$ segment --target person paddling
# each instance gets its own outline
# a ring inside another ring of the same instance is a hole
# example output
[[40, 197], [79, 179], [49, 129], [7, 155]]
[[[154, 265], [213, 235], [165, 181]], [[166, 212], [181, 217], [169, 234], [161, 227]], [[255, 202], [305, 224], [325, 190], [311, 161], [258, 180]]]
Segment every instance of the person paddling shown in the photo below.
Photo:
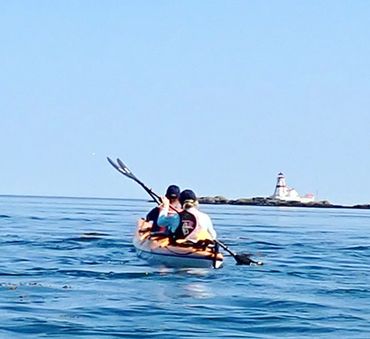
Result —
[[[165, 215], [169, 218], [175, 215], [181, 211], [181, 206], [179, 200], [180, 192], [180, 188], [176, 185], [169, 185], [166, 191], [165, 197], [162, 198], [162, 200], [166, 199], [169, 205]], [[157, 222], [160, 211], [164, 208], [164, 204], [161, 205], [154, 208], [148, 213], [146, 217], [146, 221], [152, 221], [152, 226], [151, 233], [166, 233], [167, 229], [168, 228], [159, 226]]]
[[180, 242], [188, 242], [196, 243], [200, 241], [211, 241], [216, 239], [217, 235], [210, 217], [206, 214], [198, 210], [198, 201], [195, 193], [191, 189], [186, 189], [180, 193], [179, 201], [183, 210], [176, 214], [169, 217], [168, 213], [171, 208], [168, 199], [162, 197], [163, 207], [160, 212], [158, 217], [157, 224], [162, 227], [166, 227], [171, 233], [175, 241]]

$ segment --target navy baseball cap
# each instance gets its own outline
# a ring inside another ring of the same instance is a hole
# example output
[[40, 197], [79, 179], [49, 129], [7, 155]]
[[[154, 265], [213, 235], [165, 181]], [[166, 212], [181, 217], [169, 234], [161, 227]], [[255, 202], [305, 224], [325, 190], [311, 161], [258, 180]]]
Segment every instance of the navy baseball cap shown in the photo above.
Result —
[[191, 200], [196, 201], [197, 199], [195, 194], [192, 190], [188, 189], [186, 189], [180, 193], [180, 197], [179, 199], [181, 204], [182, 204], [187, 200]]
[[180, 188], [176, 185], [170, 185], [167, 189], [165, 196], [169, 199], [172, 199], [179, 198], [180, 194]]

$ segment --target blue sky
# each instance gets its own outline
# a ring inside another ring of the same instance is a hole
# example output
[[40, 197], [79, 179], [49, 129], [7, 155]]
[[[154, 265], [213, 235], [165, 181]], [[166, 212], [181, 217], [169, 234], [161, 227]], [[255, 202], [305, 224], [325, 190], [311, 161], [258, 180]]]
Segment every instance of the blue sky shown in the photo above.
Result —
[[16, 1], [0, 1], [0, 96], [1, 132], [0, 136], [1, 164], [0, 194], [146, 198], [145, 192], [136, 184], [121, 176], [110, 167], [105, 157], [120, 157], [137, 176], [159, 193], [163, 192], [168, 184], [177, 183], [183, 188], [191, 188], [200, 195], [222, 195], [233, 198], [269, 195], [273, 193], [277, 173], [282, 170], [289, 184], [301, 194], [311, 192], [330, 202], [347, 204], [370, 203], [369, 157], [370, 143], [370, 46], [370, 1], [214, 1]]

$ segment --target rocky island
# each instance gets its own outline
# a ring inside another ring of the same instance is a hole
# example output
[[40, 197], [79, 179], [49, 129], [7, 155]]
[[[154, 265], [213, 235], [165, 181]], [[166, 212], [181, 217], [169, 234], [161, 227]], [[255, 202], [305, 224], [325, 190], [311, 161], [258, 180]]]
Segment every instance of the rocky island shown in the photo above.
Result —
[[264, 206], [273, 206], [296, 207], [326, 208], [347, 208], [366, 209], [370, 209], [370, 204], [354, 205], [353, 206], [333, 204], [326, 200], [316, 201], [312, 192], [301, 197], [295, 189], [291, 188], [286, 184], [286, 180], [284, 175], [281, 171], [277, 176], [277, 180], [274, 192], [270, 197], [263, 197], [243, 198], [232, 200], [222, 196], [206, 197], [199, 197], [199, 203], [204, 204], [218, 204], [241, 205]]
[[300, 207], [323, 208], [345, 208], [366, 209], [370, 209], [370, 204], [345, 205], [333, 204], [326, 200], [322, 201], [303, 202], [299, 201], [292, 201], [294, 200], [287, 201], [265, 197], [242, 198], [236, 199], [228, 199], [222, 196], [218, 196], [210, 197], [201, 197], [198, 199], [200, 204], [218, 204], [239, 205], [262, 206], [272, 206], [295, 207]]

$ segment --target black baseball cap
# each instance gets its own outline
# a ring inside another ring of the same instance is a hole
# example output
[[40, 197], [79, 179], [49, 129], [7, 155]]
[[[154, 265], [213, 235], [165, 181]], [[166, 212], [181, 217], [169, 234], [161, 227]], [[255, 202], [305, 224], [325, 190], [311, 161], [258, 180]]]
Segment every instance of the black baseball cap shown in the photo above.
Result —
[[180, 197], [179, 199], [181, 204], [182, 204], [187, 200], [191, 200], [196, 201], [197, 199], [195, 194], [192, 190], [188, 189], [186, 189], [180, 193]]
[[174, 199], [179, 198], [180, 194], [180, 188], [176, 185], [170, 185], [167, 189], [165, 196], [169, 199]]

